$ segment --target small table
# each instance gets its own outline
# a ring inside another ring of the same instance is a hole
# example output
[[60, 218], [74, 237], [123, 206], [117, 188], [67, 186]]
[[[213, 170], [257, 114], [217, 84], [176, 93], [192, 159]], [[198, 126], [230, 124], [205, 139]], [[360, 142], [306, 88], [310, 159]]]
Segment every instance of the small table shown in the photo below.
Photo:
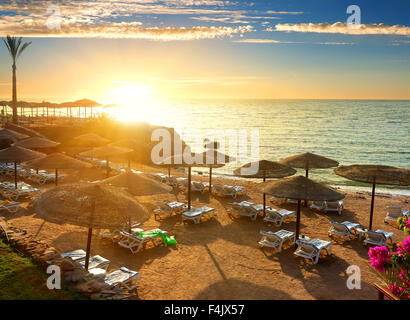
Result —
[[354, 228], [357, 233], [359, 237], [359, 241], [363, 240], [362, 239], [362, 235], [366, 233], [368, 230], [368, 229], [360, 227], [355, 227], [357, 228]]
[[303, 235], [299, 235], [299, 240], [305, 241], [309, 241], [311, 239], [307, 236]]

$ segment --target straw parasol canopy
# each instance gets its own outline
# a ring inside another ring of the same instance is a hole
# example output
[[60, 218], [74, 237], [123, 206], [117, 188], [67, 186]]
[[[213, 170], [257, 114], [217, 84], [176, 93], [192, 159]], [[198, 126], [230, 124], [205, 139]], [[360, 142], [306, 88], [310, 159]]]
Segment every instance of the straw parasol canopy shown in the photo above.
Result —
[[61, 144], [60, 143], [45, 138], [37, 137], [30, 137], [32, 138], [24, 139], [13, 144], [16, 146], [18, 146], [30, 149], [37, 149], [50, 148], [54, 148]]
[[307, 152], [308, 153], [304, 153], [288, 157], [279, 161], [279, 163], [295, 168], [301, 168], [306, 170], [306, 177], [308, 177], [308, 173], [309, 169], [322, 169], [327, 168], [336, 167], [340, 164], [336, 161], [322, 156]]
[[74, 140], [78, 141], [84, 144], [87, 144], [91, 146], [101, 145], [106, 144], [110, 142], [111, 141], [98, 135], [94, 133], [88, 133], [86, 134], [85, 134], [75, 137]]
[[276, 197], [287, 198], [298, 200], [296, 230], [296, 239], [299, 239], [300, 219], [300, 206], [301, 200], [322, 201], [320, 200], [336, 201], [346, 197], [342, 194], [321, 184], [302, 176], [295, 176], [293, 177], [287, 178], [275, 181], [265, 182], [260, 185], [260, 190], [265, 193]]
[[[138, 142], [137, 140], [130, 138], [126, 139], [123, 139], [109, 144], [111, 145], [119, 147], [133, 149], [134, 151], [138, 151], [139, 152], [134, 152], [132, 155], [134, 159], [137, 157], [137, 161], [141, 162], [142, 157], [141, 157], [143, 154], [148, 152], [149, 146], [147, 143], [143, 142]], [[132, 167], [131, 166], [131, 157], [129, 157], [128, 160], [128, 168]]]
[[[234, 175], [245, 178], [262, 178], [264, 183], [267, 178], [282, 178], [290, 176], [295, 174], [296, 170], [292, 168], [274, 161], [264, 160], [259, 160], [261, 161], [247, 163], [241, 167], [234, 170]], [[263, 193], [263, 201], [264, 213], [266, 206], [266, 195], [267, 194]], [[252, 168], [258, 168], [257, 172], [248, 172]]]
[[[322, 169], [336, 167], [340, 164], [336, 161], [322, 156], [307, 152], [308, 153], [304, 153], [288, 157], [279, 161], [279, 163], [295, 168], [300, 168], [305, 169], [305, 177], [308, 178], [309, 174], [309, 169]], [[307, 200], [305, 200], [305, 206], [307, 206]]]
[[109, 159], [114, 156], [117, 157], [117, 156], [121, 156], [125, 154], [133, 152], [133, 150], [132, 149], [124, 148], [112, 145], [105, 145], [105, 146], [94, 148], [90, 150], [80, 153], [81, 156], [92, 157], [103, 159], [107, 160], [106, 161], [107, 177], [109, 176]]
[[58, 169], [74, 169], [89, 168], [93, 166], [86, 162], [78, 160], [60, 153], [53, 153], [39, 159], [35, 159], [21, 164], [25, 166], [37, 169], [55, 169], [56, 178], [55, 180], [55, 184], [58, 185]]
[[[169, 168], [172, 167], [184, 167], [188, 168], [188, 189], [187, 193], [188, 199], [188, 210], [192, 209], [191, 208], [191, 168], [194, 167], [205, 167], [209, 166], [203, 161], [203, 154], [198, 155], [192, 152], [189, 153], [193, 160], [194, 158], [193, 163], [189, 163], [185, 161], [184, 156], [183, 154], [178, 155], [174, 155], [164, 160], [162, 164], [158, 164], [158, 165], [163, 166], [165, 166]], [[198, 163], [195, 162], [196, 157], [200, 158], [202, 160], [197, 162], [200, 162]]]
[[86, 269], [88, 269], [88, 263], [90, 254], [92, 231], [93, 228], [106, 228], [113, 229], [126, 227], [138, 222], [143, 222], [149, 219], [149, 213], [145, 207], [125, 192], [117, 188], [101, 184], [85, 183], [79, 183], [55, 187], [43, 192], [34, 205], [37, 214], [47, 221], [60, 224], [63, 223], [68, 223], [88, 228], [88, 233], [86, 261]]
[[17, 190], [17, 163], [32, 160], [37, 158], [41, 158], [45, 156], [45, 154], [35, 151], [18, 146], [11, 146], [11, 147], [4, 149], [0, 151], [0, 162], [14, 162], [15, 180], [15, 187]]
[[342, 166], [333, 170], [338, 175], [346, 178], [350, 180], [372, 184], [372, 193], [370, 214], [369, 229], [370, 231], [372, 229], [372, 225], [374, 205], [375, 188], [376, 184], [393, 185], [405, 186], [410, 185], [410, 170], [388, 166], [378, 165], [352, 165], [348, 166]]
[[[286, 165], [277, 162], [266, 160], [260, 160], [260, 161], [248, 163], [239, 168], [233, 171], [236, 176], [247, 178], [261, 178], [265, 182], [267, 178], [283, 178], [295, 174], [296, 170]], [[254, 168], [254, 167], [258, 168], [257, 172], [253, 173], [247, 172], [250, 168]]]
[[172, 187], [169, 186], [163, 183], [161, 183], [151, 178], [144, 174], [135, 173], [130, 170], [120, 174], [103, 180], [101, 183], [124, 188], [130, 193], [134, 196], [145, 196], [172, 192]]
[[225, 164], [231, 162], [235, 161], [235, 158], [226, 154], [219, 152], [212, 148], [210, 148], [202, 153], [203, 163], [205, 163], [209, 168], [209, 193], [212, 194], [212, 169], [215, 168], [219, 168], [225, 166]]
[[9, 139], [15, 141], [29, 138], [29, 136], [9, 129], [0, 129], [0, 139]]

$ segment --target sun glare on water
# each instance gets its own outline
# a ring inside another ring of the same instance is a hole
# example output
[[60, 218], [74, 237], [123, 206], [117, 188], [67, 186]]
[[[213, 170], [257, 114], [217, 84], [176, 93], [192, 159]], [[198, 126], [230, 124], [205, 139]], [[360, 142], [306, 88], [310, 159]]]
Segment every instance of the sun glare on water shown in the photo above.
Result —
[[121, 121], [128, 122], [140, 121], [155, 124], [161, 122], [158, 102], [155, 98], [155, 91], [153, 87], [143, 84], [137, 84], [133, 85], [125, 83], [124, 84], [120, 83], [108, 91], [109, 100], [115, 105], [109, 112], [113, 117]]

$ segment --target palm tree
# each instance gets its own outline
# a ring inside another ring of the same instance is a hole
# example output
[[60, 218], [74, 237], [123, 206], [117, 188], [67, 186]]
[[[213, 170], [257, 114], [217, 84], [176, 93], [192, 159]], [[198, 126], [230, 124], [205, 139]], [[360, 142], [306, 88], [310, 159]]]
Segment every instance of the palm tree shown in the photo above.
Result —
[[2, 38], [9, 52], [13, 62], [12, 67], [12, 99], [13, 119], [13, 123], [17, 123], [17, 94], [16, 73], [16, 62], [21, 54], [32, 42], [26, 42], [22, 45], [22, 37], [16, 38], [18, 37], [12, 37], [8, 35], [6, 38]]

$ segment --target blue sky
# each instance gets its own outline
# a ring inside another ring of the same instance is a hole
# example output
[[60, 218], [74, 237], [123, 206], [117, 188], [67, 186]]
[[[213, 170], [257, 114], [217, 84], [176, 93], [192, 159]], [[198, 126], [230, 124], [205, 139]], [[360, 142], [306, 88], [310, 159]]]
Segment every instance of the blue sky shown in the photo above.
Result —
[[[410, 49], [410, 1], [353, 1], [336, 0], [288, 1], [152, 0], [54, 1], [15, 0], [0, 2], [0, 36], [8, 34], [22, 36], [33, 43], [18, 61], [19, 96], [26, 99], [66, 100], [75, 97], [86, 97], [112, 101], [117, 86], [145, 88], [152, 93], [163, 96], [213, 98], [296, 98], [409, 99]], [[0, 51], [0, 100], [10, 97], [10, 59], [3, 45]], [[352, 4], [360, 6], [361, 24], [360, 29], [351, 29], [346, 23], [348, 16], [345, 9]]]

